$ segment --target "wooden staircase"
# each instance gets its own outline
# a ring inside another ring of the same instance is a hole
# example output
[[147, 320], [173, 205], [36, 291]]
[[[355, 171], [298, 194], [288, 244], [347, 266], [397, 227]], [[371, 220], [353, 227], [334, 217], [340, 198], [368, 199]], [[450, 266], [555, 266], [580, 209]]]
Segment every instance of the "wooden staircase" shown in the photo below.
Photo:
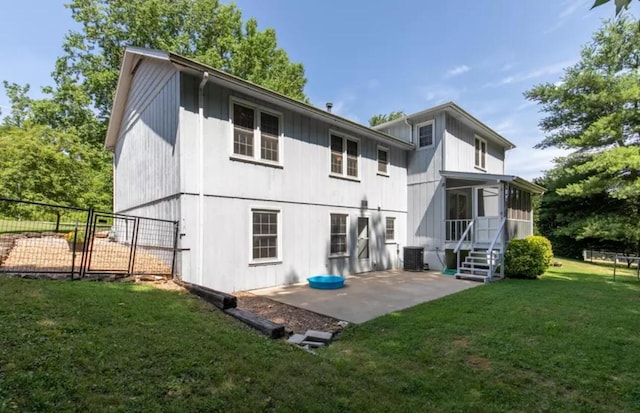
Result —
[[455, 277], [459, 279], [468, 279], [486, 282], [490, 282], [497, 278], [501, 278], [499, 269], [503, 262], [503, 255], [501, 251], [496, 249], [491, 250], [474, 247], [460, 264]]

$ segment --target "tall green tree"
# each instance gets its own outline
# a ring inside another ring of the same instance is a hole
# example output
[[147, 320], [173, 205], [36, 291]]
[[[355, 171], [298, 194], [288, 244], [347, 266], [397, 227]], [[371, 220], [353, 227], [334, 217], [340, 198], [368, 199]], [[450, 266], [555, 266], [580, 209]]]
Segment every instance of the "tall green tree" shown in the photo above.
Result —
[[306, 82], [303, 66], [298, 63], [292, 63], [285, 51], [277, 46], [275, 29], [258, 30], [257, 20], [250, 18], [243, 24], [241, 12], [234, 4], [222, 4], [216, 0], [74, 0], [68, 5], [74, 19], [80, 26], [82, 30], [69, 32], [63, 46], [64, 53], [57, 61], [54, 77], [58, 88], [68, 83], [80, 84], [89, 96], [100, 117], [105, 118], [109, 115], [124, 48], [129, 45], [174, 52], [228, 72], [296, 99], [307, 100], [303, 90]]
[[[240, 10], [233, 4], [222, 4], [216, 0], [72, 0], [67, 6], [79, 28], [68, 33], [52, 74], [52, 86], [43, 88], [46, 98], [32, 99], [28, 97], [29, 87], [6, 82], [4, 86], [11, 101], [12, 113], [5, 118], [1, 129], [5, 136], [20, 137], [38, 135], [42, 130], [68, 137], [72, 136], [103, 153], [92, 153], [89, 157], [94, 172], [91, 176], [105, 180], [106, 187], [111, 185], [111, 164], [109, 155], [102, 147], [110, 113], [123, 53], [128, 45], [175, 52], [228, 72], [296, 99], [306, 101], [304, 90], [306, 80], [302, 64], [291, 62], [285, 51], [278, 47], [275, 31], [271, 29], [259, 30], [255, 18], [243, 22]], [[44, 192], [20, 192], [23, 197], [51, 202], [72, 202], [67, 195], [72, 194], [81, 206], [103, 205], [103, 195], [112, 196], [99, 185], [84, 185], [82, 191], [75, 191], [69, 173], [73, 170], [62, 167], [48, 169], [51, 179], [55, 178], [70, 191], [60, 191], [41, 185], [26, 185]], [[53, 148], [46, 146], [32, 155], [13, 150], [12, 157], [0, 157], [0, 171], [11, 172], [11, 179], [20, 180], [14, 157], [21, 158], [28, 163], [34, 160], [34, 156], [46, 156]], [[44, 141], [31, 139], [31, 144]], [[66, 158], [54, 158], [62, 162]], [[22, 133], [14, 128], [23, 128]]]
[[561, 82], [554, 84], [540, 84], [524, 94], [527, 98], [540, 104], [545, 116], [539, 124], [546, 135], [539, 148], [558, 147], [575, 151], [568, 158], [557, 162], [556, 167], [544, 176], [550, 190], [543, 199], [540, 211], [556, 225], [541, 222], [541, 232], [548, 231], [545, 235], [565, 236], [575, 240], [590, 240], [640, 252], [640, 23], [625, 14], [618, 19], [605, 23], [604, 27], [594, 34], [593, 41], [582, 50], [580, 61], [566, 70]]
[[369, 126], [373, 127], [405, 116], [404, 111], [394, 111], [387, 114], [377, 114], [373, 116], [369, 119]]
[[81, 207], [93, 206], [102, 210], [109, 210], [111, 206], [111, 188], [110, 169], [102, 167], [111, 159], [107, 152], [83, 141], [76, 135], [56, 130], [51, 127], [27, 123], [21, 127], [2, 127], [0, 131], [0, 197], [21, 199]]

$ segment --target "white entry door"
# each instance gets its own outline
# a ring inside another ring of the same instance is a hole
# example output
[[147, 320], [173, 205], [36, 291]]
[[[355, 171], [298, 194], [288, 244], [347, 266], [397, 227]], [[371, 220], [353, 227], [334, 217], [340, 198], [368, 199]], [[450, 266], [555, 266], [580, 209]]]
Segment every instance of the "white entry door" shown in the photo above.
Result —
[[357, 255], [359, 263], [359, 270], [363, 272], [371, 270], [370, 261], [370, 242], [369, 219], [368, 217], [358, 217], [358, 224], [357, 228], [358, 232], [357, 247]]
[[474, 230], [475, 236], [475, 242], [482, 243], [491, 243], [501, 222], [500, 213], [500, 186], [486, 186], [484, 187], [476, 187], [474, 195], [474, 214], [476, 217], [476, 222]]

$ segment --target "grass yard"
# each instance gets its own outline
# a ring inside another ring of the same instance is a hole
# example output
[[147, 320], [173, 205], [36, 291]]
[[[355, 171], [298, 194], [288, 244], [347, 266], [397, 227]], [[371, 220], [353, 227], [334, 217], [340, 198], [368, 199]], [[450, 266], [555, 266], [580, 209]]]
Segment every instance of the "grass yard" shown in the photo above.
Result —
[[472, 289], [346, 329], [341, 338], [315, 357], [280, 341], [271, 342], [188, 295], [133, 285], [79, 282], [32, 281], [0, 278], [0, 411], [293, 411], [335, 412], [340, 411], [615, 411], [640, 411], [640, 285], [632, 271], [612, 282], [611, 268], [564, 260], [563, 268], [553, 268], [539, 281], [508, 280]]

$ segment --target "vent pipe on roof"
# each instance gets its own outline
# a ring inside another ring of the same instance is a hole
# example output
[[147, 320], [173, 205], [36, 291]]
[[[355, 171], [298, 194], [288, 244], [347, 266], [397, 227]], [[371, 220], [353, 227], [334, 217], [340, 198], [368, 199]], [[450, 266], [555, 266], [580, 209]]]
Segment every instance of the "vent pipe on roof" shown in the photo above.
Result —
[[331, 113], [333, 105], [333, 103], [331, 102], [327, 102], [326, 104], [326, 108], [327, 112]]

